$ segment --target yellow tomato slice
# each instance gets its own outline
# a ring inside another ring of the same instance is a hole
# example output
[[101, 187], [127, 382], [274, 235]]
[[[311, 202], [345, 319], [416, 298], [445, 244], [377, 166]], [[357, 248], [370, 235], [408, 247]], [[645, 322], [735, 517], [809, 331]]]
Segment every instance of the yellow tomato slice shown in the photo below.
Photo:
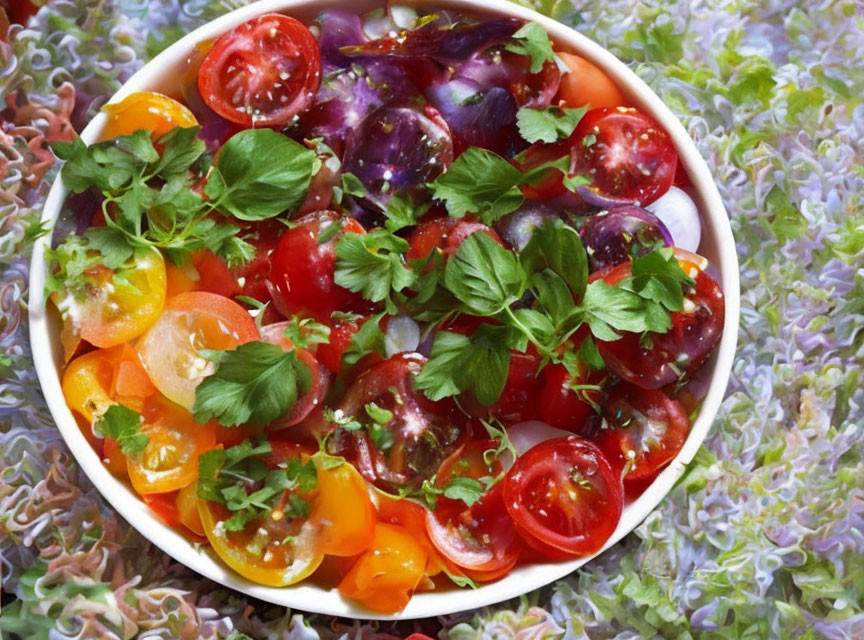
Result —
[[122, 278], [118, 278], [112, 271], [100, 266], [89, 271], [87, 291], [69, 291], [51, 296], [61, 313], [64, 323], [65, 342], [72, 344], [71, 336], [79, 337], [98, 347], [107, 348], [119, 345], [134, 339], [145, 331], [157, 320], [165, 302], [167, 282], [164, 260], [156, 248], [139, 252], [133, 259], [135, 264], [122, 270]]
[[123, 135], [130, 135], [136, 131], [143, 129], [151, 131], [153, 139], [157, 139], [176, 127], [186, 128], [198, 125], [198, 121], [187, 107], [176, 100], [155, 92], [139, 92], [131, 94], [119, 103], [106, 105], [102, 110], [108, 115], [108, 121], [100, 135], [100, 141], [114, 138]]
[[91, 427], [94, 419], [102, 415], [110, 406], [117, 404], [110, 395], [110, 389], [113, 381], [115, 364], [119, 355], [118, 347], [114, 349], [98, 349], [78, 357], [67, 366], [62, 379], [62, 390], [68, 406], [74, 412], [78, 412]]
[[357, 599], [371, 610], [383, 613], [396, 613], [405, 607], [424, 575], [427, 562], [427, 553], [409, 530], [402, 526], [380, 523], [376, 527], [372, 547], [362, 555], [341, 582], [338, 588], [340, 592], [347, 597]]
[[194, 406], [195, 390], [202, 379], [213, 371], [213, 365], [198, 354], [202, 349], [231, 350], [244, 343], [259, 339], [259, 335], [253, 319], [245, 309], [230, 299], [209, 292], [186, 292], [170, 299], [158, 320], [142, 338], [138, 346], [141, 361], [151, 380], [158, 390], [171, 400], [188, 409]]
[[198, 476], [198, 455], [215, 447], [215, 437], [212, 429], [195, 421], [192, 415], [180, 407], [163, 400], [145, 408], [143, 415], [144, 425], [141, 430], [149, 436], [149, 442], [141, 453], [127, 459], [127, 469], [131, 483], [139, 494], [164, 493], [178, 490], [194, 482]]
[[197, 486], [197, 480], [180, 490], [177, 495], [176, 502], [178, 517], [180, 523], [199, 536], [205, 536], [204, 528], [199, 513], [198, 507]]
[[354, 467], [346, 463], [328, 468], [327, 461], [334, 458], [318, 454], [313, 457], [317, 473], [317, 492], [313, 503], [310, 522], [316, 525], [319, 549], [325, 554], [337, 556], [354, 556], [368, 549], [373, 541], [377, 517], [377, 512], [371, 501], [367, 484]]
[[231, 512], [221, 505], [204, 500], [198, 500], [199, 513], [205, 534], [214, 550], [221, 559], [243, 577], [260, 584], [278, 587], [294, 584], [312, 574], [321, 563], [323, 556], [316, 546], [317, 527], [307, 520], [286, 518], [275, 520], [269, 515], [259, 521], [251, 523], [242, 531], [225, 531], [224, 522], [231, 516]]

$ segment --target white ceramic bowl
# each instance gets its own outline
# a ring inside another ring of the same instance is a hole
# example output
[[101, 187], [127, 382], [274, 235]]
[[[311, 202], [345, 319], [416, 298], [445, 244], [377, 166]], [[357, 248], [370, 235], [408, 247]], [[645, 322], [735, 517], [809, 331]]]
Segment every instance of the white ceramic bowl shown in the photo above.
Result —
[[[534, 564], [517, 568], [505, 578], [473, 590], [452, 590], [418, 593], [398, 616], [384, 616], [364, 610], [335, 591], [304, 584], [277, 589], [249, 582], [225, 566], [209, 549], [199, 549], [158, 519], [129, 486], [112, 476], [86, 441], [64, 401], [59, 376], [62, 364], [58, 317], [45, 309], [42, 293], [46, 277], [45, 250], [51, 239], [46, 237], [37, 242], [32, 259], [29, 312], [32, 349], [37, 372], [50, 410], [63, 436], [85, 473], [110, 503], [139, 532], [178, 561], [218, 583], [266, 601], [312, 612], [367, 619], [414, 618], [457, 612], [496, 603], [533, 590], [568, 575], [592, 558], [588, 557], [560, 563]], [[700, 252], [718, 267], [726, 302], [724, 331], [718, 350], [706, 366], [712, 371], [711, 384], [699, 415], [681, 452], [637, 500], [626, 506], [618, 526], [604, 548], [611, 547], [631, 531], [663, 500], [696, 452], [708, 432], [725, 391], [734, 356], [739, 316], [739, 285], [737, 256], [728, 218], [711, 173], [680, 122], [648, 86], [608, 51], [579, 33], [545, 16], [503, 0], [413, 0], [404, 4], [461, 10], [482, 15], [506, 15], [539, 22], [547, 31], [559, 50], [577, 53], [603, 69], [616, 82], [630, 102], [659, 121], [672, 138], [691, 181], [703, 228]], [[116, 103], [132, 92], [149, 90], [179, 96], [178, 81], [197, 42], [213, 39], [253, 16], [273, 11], [288, 13], [308, 24], [325, 8], [344, 8], [361, 13], [383, 5], [383, 0], [262, 0], [211, 21], [178, 41], [135, 74], [111, 100]], [[42, 220], [52, 222], [60, 215], [67, 191], [59, 178], [48, 195]], [[107, 118], [100, 113], [81, 134], [85, 142], [94, 143]]]

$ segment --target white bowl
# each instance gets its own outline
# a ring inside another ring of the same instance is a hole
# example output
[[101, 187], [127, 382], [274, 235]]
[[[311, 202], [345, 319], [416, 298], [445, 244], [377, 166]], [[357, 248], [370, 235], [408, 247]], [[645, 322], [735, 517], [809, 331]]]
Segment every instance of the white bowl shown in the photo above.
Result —
[[[86, 474], [108, 501], [139, 532], [179, 562], [222, 585], [269, 602], [311, 612], [366, 619], [419, 618], [477, 608], [515, 597], [569, 575], [592, 558], [587, 557], [565, 562], [520, 566], [505, 578], [473, 590], [451, 590], [417, 593], [402, 613], [389, 617], [365, 610], [335, 591], [305, 584], [282, 588], [265, 587], [248, 581], [232, 571], [208, 549], [196, 549], [188, 540], [160, 521], [129, 486], [112, 476], [83, 436], [62, 395], [59, 373], [63, 362], [56, 313], [46, 313], [42, 292], [46, 277], [45, 250], [51, 242], [47, 236], [36, 243], [31, 266], [29, 314], [32, 350], [38, 375], [47, 403], [64, 439]], [[739, 285], [737, 256], [728, 218], [711, 173], [681, 123], [650, 88], [612, 54], [584, 36], [548, 17], [504, 0], [442, 0], [438, 2], [412, 0], [414, 5], [461, 10], [486, 16], [505, 15], [539, 22], [547, 31], [558, 49], [580, 54], [608, 73], [633, 105], [652, 115], [669, 132], [690, 179], [704, 230], [700, 252], [718, 267], [725, 298], [725, 326], [718, 350], [706, 366], [711, 369], [711, 383], [700, 412], [680, 453], [636, 501], [626, 506], [617, 528], [603, 549], [611, 547], [629, 533], [663, 500], [696, 452], [708, 432], [724, 394], [732, 366], [739, 318]], [[308, 24], [325, 8], [344, 8], [361, 13], [383, 5], [382, 0], [262, 0], [211, 21], [175, 43], [131, 77], [110, 101], [116, 102], [133, 92], [148, 90], [179, 96], [178, 78], [187, 68], [187, 61], [197, 42], [213, 39], [253, 16], [274, 11], [289, 13]], [[53, 223], [60, 214], [67, 191], [59, 178], [49, 193], [42, 219]], [[93, 144], [107, 119], [100, 113], [82, 132], [83, 141]]]

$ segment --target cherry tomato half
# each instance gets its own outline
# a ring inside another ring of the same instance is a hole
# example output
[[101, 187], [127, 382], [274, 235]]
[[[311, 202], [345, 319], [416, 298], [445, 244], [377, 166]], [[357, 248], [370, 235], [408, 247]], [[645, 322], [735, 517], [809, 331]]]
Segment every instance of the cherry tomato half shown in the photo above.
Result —
[[446, 559], [461, 568], [472, 579], [480, 581], [490, 581], [508, 574], [519, 558], [521, 546], [513, 521], [504, 507], [502, 482], [491, 487], [476, 503], [455, 513], [450, 507], [428, 512], [426, 521], [428, 535], [433, 544]]
[[[680, 253], [676, 253], [685, 271], [695, 279], [695, 283], [685, 294], [684, 309], [671, 314], [672, 328], [664, 334], [650, 333], [644, 337], [639, 334], [624, 332], [617, 341], [597, 341], [598, 350], [609, 369], [621, 378], [642, 388], [656, 389], [677, 381], [683, 376], [693, 374], [713, 352], [721, 337], [725, 315], [724, 297], [720, 285], [703, 271], [699, 271], [689, 260], [681, 260]], [[613, 284], [630, 275], [630, 262], [618, 266], [601, 277], [608, 283]]]
[[339, 585], [338, 590], [347, 597], [357, 599], [369, 609], [383, 613], [394, 613], [403, 609], [408, 603], [419, 582], [423, 578], [427, 562], [427, 555], [423, 547], [407, 529], [397, 525], [378, 523], [375, 529], [372, 547], [360, 557]]
[[[500, 444], [492, 439], [474, 439], [461, 446], [442, 463], [435, 478], [435, 487], [445, 488], [454, 478], [461, 477], [471, 478], [479, 481], [483, 478], [495, 478], [502, 472], [503, 468], [501, 461], [496, 457], [492, 455]], [[441, 513], [445, 511], [460, 510], [466, 506], [462, 500], [454, 500], [441, 495], [437, 497], [436, 511]]]
[[520, 456], [508, 472], [503, 482], [504, 501], [507, 511], [523, 535], [531, 536], [543, 544], [573, 555], [586, 555], [598, 551], [616, 528], [623, 508], [623, 493], [620, 478], [597, 446], [576, 436], [543, 441]]
[[622, 470], [629, 461], [632, 465], [623, 479], [626, 484], [649, 479], [670, 462], [682, 448], [690, 429], [690, 423], [684, 407], [678, 401], [668, 398], [661, 390], [645, 390], [623, 382], [614, 387], [604, 408], [605, 428], [600, 430], [596, 442], [613, 466]]
[[629, 107], [604, 108], [590, 110], [578, 124], [571, 137], [572, 149], [572, 170], [593, 180], [587, 190], [602, 199], [610, 199], [645, 206], [664, 194], [671, 186], [677, 166], [678, 156], [670, 138], [660, 125], [649, 116]]
[[313, 316], [323, 323], [329, 321], [333, 310], [345, 311], [362, 309], [366, 305], [361, 296], [335, 284], [334, 280], [335, 262], [335, 247], [339, 232], [323, 242], [319, 242], [320, 235], [330, 233], [333, 225], [340, 225], [343, 233], [364, 233], [363, 227], [353, 219], [341, 217], [333, 212], [321, 212], [301, 218], [296, 226], [286, 231], [282, 236], [270, 262], [270, 270], [267, 283], [277, 309], [287, 317], [299, 314]]
[[185, 105], [167, 96], [153, 92], [139, 92], [131, 94], [118, 103], [109, 104], [102, 108], [107, 116], [107, 122], [99, 136], [99, 140], [108, 140], [123, 135], [128, 135], [142, 129], [151, 131], [151, 136], [155, 140], [177, 127], [193, 127], [198, 125], [197, 119]]
[[265, 14], [251, 19], [218, 38], [202, 62], [198, 76], [198, 89], [206, 104], [218, 114], [230, 121], [246, 126], [277, 126], [287, 124], [295, 115], [304, 110], [312, 103], [321, 81], [320, 54], [316, 40], [307, 27], [294, 18], [278, 14]]
[[470, 215], [458, 219], [441, 215], [428, 218], [414, 227], [409, 238], [410, 247], [406, 255], [407, 260], [422, 260], [428, 257], [433, 250], [439, 249], [448, 257], [453, 255], [464, 240], [475, 233], [480, 232], [484, 233], [503, 246], [501, 239], [494, 230]]
[[594, 109], [604, 107], [614, 107], [621, 106], [626, 104], [623, 96], [610, 77], [593, 64], [578, 55], [562, 52], [557, 52], [557, 56], [565, 63], [570, 72], [562, 75], [558, 96], [564, 102], [567, 107], [575, 108], [585, 106]]
[[328, 444], [332, 453], [347, 457], [368, 481], [385, 490], [409, 486], [417, 486], [436, 472], [441, 462], [457, 447], [462, 436], [465, 419], [452, 400], [431, 401], [422, 392], [415, 390], [413, 382], [426, 360], [418, 354], [398, 354], [379, 363], [364, 372], [349, 386], [337, 408], [346, 416], [354, 417], [363, 424], [371, 422], [365, 407], [374, 402], [378, 407], [392, 412], [393, 417], [383, 428], [380, 450], [366, 429], [351, 431], [339, 429], [330, 437]]
[[594, 389], [578, 389], [579, 386], [601, 386], [607, 376], [604, 372], [591, 372], [584, 365], [577, 376], [572, 376], [562, 364], [550, 364], [541, 372], [541, 388], [538, 400], [538, 410], [541, 420], [554, 427], [567, 430], [580, 435], [586, 435], [587, 422], [596, 414], [595, 408], [602, 399], [602, 392]]
[[63, 337], [69, 355], [75, 351], [78, 339], [82, 339], [97, 347], [107, 348], [128, 342], [141, 334], [156, 321], [162, 309], [166, 295], [166, 272], [163, 258], [157, 249], [140, 251], [133, 257], [134, 265], [122, 270], [123, 279], [116, 277], [115, 273], [100, 265], [88, 272], [87, 292], [68, 291], [51, 295], [60, 312], [64, 322], [64, 332], [71, 332], [72, 336]]
[[158, 321], [141, 339], [138, 349], [142, 363], [154, 385], [168, 398], [188, 409], [193, 408], [196, 387], [205, 376], [212, 372], [213, 365], [198, 354], [202, 349], [231, 350], [244, 343], [257, 340], [259, 335], [253, 319], [240, 305], [227, 298], [207, 292], [187, 292], [170, 299]]

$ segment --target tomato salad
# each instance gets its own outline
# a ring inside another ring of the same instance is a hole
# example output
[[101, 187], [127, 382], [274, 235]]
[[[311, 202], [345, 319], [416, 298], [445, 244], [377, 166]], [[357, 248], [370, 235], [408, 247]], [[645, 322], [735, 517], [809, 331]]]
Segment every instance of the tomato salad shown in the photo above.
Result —
[[365, 16], [326, 10], [311, 26], [279, 13], [257, 16], [204, 46], [175, 98], [139, 92], [109, 106], [101, 142], [88, 146], [80, 140], [55, 145], [79, 229], [53, 248], [47, 291], [63, 318], [63, 393], [85, 436], [113, 474], [128, 481], [160, 518], [211, 549], [236, 572], [263, 585], [286, 586], [307, 578], [381, 613], [401, 611], [415, 591], [493, 582], [521, 563], [565, 560], [599, 551], [616, 528], [625, 503], [638, 495], [681, 449], [700, 401], [700, 371], [719, 341], [724, 319], [723, 294], [699, 248], [698, 215], [669, 135], [650, 116], [637, 110], [602, 71], [576, 55], [558, 50], [537, 23], [390, 7]]

